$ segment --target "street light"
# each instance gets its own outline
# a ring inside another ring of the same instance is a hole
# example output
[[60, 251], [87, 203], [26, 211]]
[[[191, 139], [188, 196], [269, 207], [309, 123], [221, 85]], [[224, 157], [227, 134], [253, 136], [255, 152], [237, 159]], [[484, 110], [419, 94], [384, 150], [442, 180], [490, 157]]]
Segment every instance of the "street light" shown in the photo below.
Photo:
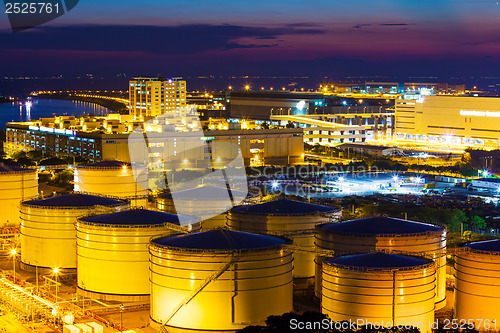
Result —
[[55, 274], [56, 288], [56, 294], [55, 292], [56, 301], [57, 303], [58, 297], [58, 276], [59, 270], [57, 267], [53, 269], [53, 273]]
[[16, 279], [15, 264], [15, 259], [17, 252], [17, 250], [15, 249], [11, 249], [10, 254], [12, 255], [13, 261], [13, 275], [14, 283], [16, 283]]
[[120, 313], [121, 321], [120, 332], [123, 332], [123, 312], [124, 308], [123, 304], [120, 304]]

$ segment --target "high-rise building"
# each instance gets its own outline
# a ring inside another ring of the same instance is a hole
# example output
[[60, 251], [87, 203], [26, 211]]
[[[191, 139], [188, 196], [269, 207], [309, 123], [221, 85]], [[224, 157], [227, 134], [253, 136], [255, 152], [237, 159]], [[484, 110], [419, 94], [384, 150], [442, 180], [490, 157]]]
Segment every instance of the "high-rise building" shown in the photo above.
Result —
[[186, 82], [184, 81], [169, 79], [158, 77], [139, 77], [129, 82], [129, 96], [130, 104], [129, 113], [135, 116], [154, 117], [167, 112], [174, 111], [179, 108], [186, 106]]

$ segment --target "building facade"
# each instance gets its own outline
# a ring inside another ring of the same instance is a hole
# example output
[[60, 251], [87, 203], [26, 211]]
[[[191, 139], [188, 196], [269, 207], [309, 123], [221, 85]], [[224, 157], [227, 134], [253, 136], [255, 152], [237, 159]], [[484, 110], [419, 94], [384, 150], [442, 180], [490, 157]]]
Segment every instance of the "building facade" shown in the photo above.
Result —
[[[31, 125], [24, 123], [7, 123], [5, 151], [8, 155], [18, 151], [25, 151], [36, 150], [43, 151], [46, 156], [63, 157], [81, 157], [94, 162], [105, 160], [115, 160], [130, 162], [129, 149], [129, 133], [103, 133], [78, 131]], [[232, 147], [240, 151], [218, 150], [217, 155], [222, 159], [217, 163], [227, 163], [240, 152], [245, 161], [245, 165], [268, 165], [283, 165], [303, 162], [304, 154], [303, 146], [304, 138], [303, 130], [299, 129], [226, 130], [206, 131], [204, 139], [208, 144], [223, 142], [232, 143]], [[190, 132], [176, 132], [171, 139], [178, 138], [177, 151], [165, 152], [165, 156], [171, 156], [168, 167], [177, 168], [196, 168], [199, 161], [207, 158], [204, 151], [197, 151], [189, 148]], [[155, 150], [165, 149], [161, 147], [150, 147], [150, 158], [154, 158]], [[198, 136], [193, 136], [194, 140], [200, 140]], [[184, 141], [186, 147], [181, 146]]]
[[154, 117], [164, 113], [173, 111], [186, 106], [186, 83], [185, 81], [160, 78], [156, 77], [149, 78], [147, 77], [139, 77], [129, 82], [129, 113], [137, 117], [141, 116], [146, 117]]
[[493, 149], [498, 149], [500, 141], [500, 98], [490, 97], [429, 96], [422, 96], [416, 100], [396, 100], [395, 111], [396, 125], [395, 138], [401, 140], [475, 147]]

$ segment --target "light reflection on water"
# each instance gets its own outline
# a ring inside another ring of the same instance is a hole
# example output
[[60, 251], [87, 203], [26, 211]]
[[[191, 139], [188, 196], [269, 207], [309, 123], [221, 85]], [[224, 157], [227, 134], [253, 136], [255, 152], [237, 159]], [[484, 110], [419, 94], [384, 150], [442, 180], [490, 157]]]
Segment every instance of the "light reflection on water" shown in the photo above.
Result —
[[70, 116], [76, 116], [92, 114], [98, 116], [107, 114], [110, 110], [94, 103], [65, 100], [49, 99], [33, 99], [30, 104], [26, 105], [26, 101], [19, 105], [19, 102], [13, 103], [0, 103], [0, 128], [5, 128], [6, 122], [18, 122], [34, 120], [45, 117], [61, 116], [65, 115]]

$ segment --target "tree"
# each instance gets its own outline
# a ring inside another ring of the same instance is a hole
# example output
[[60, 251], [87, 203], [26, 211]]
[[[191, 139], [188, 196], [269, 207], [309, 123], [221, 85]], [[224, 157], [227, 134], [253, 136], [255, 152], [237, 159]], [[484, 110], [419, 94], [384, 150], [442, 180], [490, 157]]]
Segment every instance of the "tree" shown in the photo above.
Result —
[[72, 190], [73, 188], [73, 182], [74, 176], [73, 171], [69, 169], [66, 169], [62, 171], [55, 174], [55, 175], [48, 184], [54, 186], [61, 187], [67, 190]]
[[473, 227], [480, 229], [484, 229], [488, 226], [487, 225], [484, 219], [476, 215], [473, 215], [469, 220], [470, 225]]

